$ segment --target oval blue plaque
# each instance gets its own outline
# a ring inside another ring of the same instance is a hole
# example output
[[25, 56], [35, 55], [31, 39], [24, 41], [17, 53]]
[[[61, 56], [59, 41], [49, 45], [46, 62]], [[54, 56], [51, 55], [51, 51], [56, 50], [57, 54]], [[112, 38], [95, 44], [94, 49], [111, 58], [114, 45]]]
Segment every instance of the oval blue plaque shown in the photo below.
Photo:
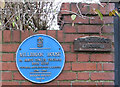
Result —
[[22, 42], [17, 50], [16, 55], [16, 64], [19, 71], [22, 75], [24, 77], [28, 80], [35, 83], [45, 83], [50, 81], [56, 78], [61, 72], [64, 66], [65, 58], [64, 52], [62, 47], [61, 46], [58, 41], [51, 37], [47, 35], [39, 34], [35, 35], [29, 37]]

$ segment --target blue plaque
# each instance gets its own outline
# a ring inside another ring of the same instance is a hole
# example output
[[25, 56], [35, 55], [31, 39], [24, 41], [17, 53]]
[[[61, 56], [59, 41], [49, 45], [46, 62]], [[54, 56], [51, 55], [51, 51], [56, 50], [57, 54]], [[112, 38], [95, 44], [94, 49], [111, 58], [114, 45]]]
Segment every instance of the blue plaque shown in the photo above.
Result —
[[22, 75], [24, 77], [28, 80], [35, 83], [46, 83], [51, 81], [57, 77], [61, 72], [64, 66], [65, 59], [65, 55], [63, 49], [59, 43], [58, 41], [51, 37], [47, 35], [39, 34], [35, 35], [29, 37], [22, 42], [17, 50], [16, 55], [16, 64], [19, 71]]

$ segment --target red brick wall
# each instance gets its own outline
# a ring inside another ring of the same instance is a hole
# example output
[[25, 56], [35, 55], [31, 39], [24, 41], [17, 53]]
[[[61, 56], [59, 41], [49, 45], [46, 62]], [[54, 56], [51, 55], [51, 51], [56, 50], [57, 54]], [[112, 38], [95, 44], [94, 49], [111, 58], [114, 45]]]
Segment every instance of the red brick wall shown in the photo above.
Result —
[[[49, 31], [43, 30], [36, 32], [38, 33], [34, 33], [31, 31], [27, 31], [23, 32], [18, 30], [10, 31], [8, 30], [0, 31], [2, 38], [0, 36], [0, 47], [2, 47], [2, 50], [0, 50], [0, 59], [2, 67], [1, 69], [2, 71], [2, 84], [5, 85], [41, 85], [30, 82], [22, 77], [22, 76], [18, 71], [16, 65], [16, 59], [15, 54], [17, 49], [19, 45], [23, 40], [31, 35], [38, 34], [46, 34], [51, 36], [57, 39], [61, 44], [65, 52], [65, 65], [63, 70], [61, 74], [54, 80], [50, 82], [45, 84], [46, 85], [114, 85], [114, 49], [113, 42], [114, 44], [113, 33], [114, 33], [113, 28], [113, 17], [108, 17], [108, 12], [113, 9], [114, 9], [114, 5], [115, 4], [111, 3], [109, 5], [104, 8], [102, 8], [99, 6], [95, 4], [91, 6], [98, 8], [104, 15], [104, 17], [103, 21], [100, 20], [98, 16], [92, 13], [88, 15], [91, 16], [95, 17], [95, 19], [87, 19], [77, 18], [75, 21], [75, 26], [72, 27], [71, 24], [70, 13], [66, 12], [61, 12], [60, 15], [62, 18], [63, 24], [61, 24], [62, 30], [57, 31], [55, 30], [47, 30]], [[113, 48], [111, 52], [84, 52], [74, 52], [73, 47], [73, 42], [75, 38], [78, 38], [82, 36], [94, 36], [94, 35], [107, 37], [107, 38], [111, 39], [113, 43], [112, 44]], [[71, 4], [67, 3], [62, 5], [64, 6], [60, 9], [65, 10], [77, 11], [75, 7], [75, 4]], [[81, 9], [83, 14], [84, 14], [92, 9], [88, 7], [87, 7]], [[101, 28], [100, 28], [102, 25], [104, 21], [105, 25]]]

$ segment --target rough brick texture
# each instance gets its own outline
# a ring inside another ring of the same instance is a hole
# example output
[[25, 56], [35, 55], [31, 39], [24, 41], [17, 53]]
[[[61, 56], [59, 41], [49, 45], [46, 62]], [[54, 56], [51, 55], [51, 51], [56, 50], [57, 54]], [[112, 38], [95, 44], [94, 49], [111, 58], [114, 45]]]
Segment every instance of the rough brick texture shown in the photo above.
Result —
[[[77, 8], [75, 3], [64, 3], [63, 5], [62, 3], [61, 11], [59, 15], [62, 19], [62, 25], [60, 25], [61, 29], [61, 30], [58, 31], [54, 30], [41, 30], [36, 33], [34, 33], [31, 31], [17, 31], [19, 30], [10, 31], [8, 30], [0, 31], [2, 37], [0, 37], [0, 46], [2, 50], [0, 50], [1, 51], [3, 52], [1, 56], [0, 55], [0, 59], [2, 66], [2, 77], [2, 84], [5, 85], [27, 85], [38, 86], [38, 87], [42, 84], [35, 84], [27, 80], [19, 73], [17, 68], [16, 65], [15, 54], [19, 45], [23, 40], [32, 35], [39, 34], [46, 34], [51, 36], [58, 40], [63, 48], [65, 52], [65, 64], [63, 70], [59, 76], [54, 80], [48, 83], [41, 85], [45, 85], [45, 87], [48, 85], [62, 85], [59, 87], [64, 87], [64, 85], [68, 85], [68, 87], [70, 87], [73, 85], [78, 85], [76, 86], [83, 85], [114, 85], [114, 45], [113, 46], [113, 50], [110, 52], [75, 52], [73, 43], [76, 38], [78, 38], [86, 36], [101, 36], [106, 37], [112, 40], [112, 44], [114, 44], [113, 34], [114, 33], [113, 26], [113, 17], [108, 17], [108, 12], [114, 9], [114, 5], [113, 3], [107, 4], [109, 5], [104, 8], [103, 8], [96, 4], [91, 4], [91, 6], [93, 7], [84, 6], [88, 4], [83, 4], [79, 3], [79, 7], [81, 7], [81, 11], [83, 15], [87, 13], [89, 14], [89, 17], [94, 17], [94, 19], [77, 17], [74, 22], [76, 26], [72, 26], [71, 13], [69, 12], [63, 11], [65, 10], [69, 10], [74, 12], [78, 12]], [[92, 7], [96, 8], [100, 10], [103, 14], [103, 21], [92, 11]], [[103, 3], [104, 6], [107, 3]], [[105, 26], [103, 26], [103, 23], [105, 23]], [[61, 22], [60, 20], [57, 21]]]

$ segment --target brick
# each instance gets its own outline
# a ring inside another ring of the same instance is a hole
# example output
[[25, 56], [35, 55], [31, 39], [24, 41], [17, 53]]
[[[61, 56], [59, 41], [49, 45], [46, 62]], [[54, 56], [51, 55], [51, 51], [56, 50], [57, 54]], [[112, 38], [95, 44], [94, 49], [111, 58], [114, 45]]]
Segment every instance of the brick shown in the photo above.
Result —
[[90, 10], [89, 14], [91, 14], [95, 15], [96, 14], [93, 10], [93, 8], [94, 8], [98, 9], [99, 5], [97, 4], [90, 4]]
[[79, 38], [83, 36], [82, 34], [66, 34], [65, 37], [65, 42], [72, 42], [77, 38]]
[[96, 63], [72, 63], [72, 70], [75, 71], [81, 71], [79, 70], [83, 71], [96, 70]]
[[29, 31], [25, 30], [27, 31], [22, 31], [21, 34], [21, 41], [25, 40], [28, 36], [29, 38]]
[[[80, 23], [78, 24], [85, 23], [86, 24], [87, 23], [88, 24], [89, 23], [89, 19], [84, 19], [80, 17], [77, 16], [75, 20], [74, 19], [74, 23]], [[64, 16], [64, 20], [63, 18], [64, 23], [72, 23], [71, 15]], [[72, 27], [72, 24], [71, 25]]]
[[14, 72], [13, 75], [13, 79], [16, 80], [25, 80], [25, 78], [18, 72]]
[[77, 23], [81, 24], [85, 23], [83, 24], [88, 24], [89, 23], [89, 19], [88, 18], [84, 19], [81, 17], [79, 17], [77, 16], [74, 22]]
[[14, 54], [12, 53], [8, 53], [10, 54], [2, 54], [2, 61], [15, 61], [14, 58]]
[[89, 61], [89, 54], [78, 54], [78, 61], [82, 62], [86, 62]]
[[89, 80], [89, 73], [84, 73], [80, 72], [79, 74], [78, 72], [78, 80]]
[[107, 7], [107, 14], [109, 14], [109, 12], [115, 9], [115, 3], [109, 3], [109, 5]]
[[48, 85], [55, 86], [59, 84], [55, 81], [51, 81], [51, 82], [43, 84], [44, 86], [45, 84], [45, 87], [47, 86], [46, 85], [50, 86]]
[[59, 82], [59, 86], [62, 87], [67, 85], [69, 87], [71, 86], [71, 83], [69, 82]]
[[19, 82], [15, 82], [14, 80], [14, 82], [10, 82], [9, 80], [9, 82], [5, 81], [3, 83], [2, 81], [2, 86], [7, 85], [11, 85], [11, 86], [15, 85], [19, 85]]
[[103, 85], [103, 83], [102, 82], [98, 82], [97, 85], [102, 87]]
[[41, 84], [39, 84], [33, 83], [33, 87], [46, 87], [53, 86], [57, 86], [59, 84], [55, 81], [50, 81], [52, 82]]
[[20, 42], [20, 30], [15, 30], [13, 31], [12, 32], [12, 42]]
[[67, 33], [75, 33], [76, 31], [76, 26], [66, 25], [63, 27], [64, 32]]
[[111, 54], [92, 54], [91, 57], [91, 59], [89, 60], [98, 62], [102, 61], [101, 62], [103, 61], [104, 62], [111, 62], [115, 59], [113, 59], [113, 55]]
[[78, 33], [100, 33], [101, 29], [101, 26], [93, 25], [79, 25], [78, 28]]
[[90, 23], [93, 24], [103, 24], [104, 23], [100, 18], [99, 16], [94, 16], [94, 19], [90, 19]]
[[56, 31], [54, 30], [48, 30], [47, 34], [54, 38], [56, 38]]
[[33, 35], [38, 34], [38, 32], [35, 32], [31, 30], [29, 30], [29, 34], [30, 36]]
[[114, 69], [114, 63], [104, 63], [103, 66], [103, 70], [106, 71], [113, 71]]
[[[72, 23], [71, 15], [68, 15], [63, 17], [63, 22], [66, 23]], [[72, 24], [71, 25], [72, 27]]]
[[63, 10], [66, 10], [70, 11], [70, 4], [68, 3], [63, 3], [61, 7], [61, 14], [68, 14], [70, 13]]
[[0, 44], [2, 41], [2, 30], [0, 30]]
[[66, 53], [65, 57], [66, 56], [65, 60], [66, 58], [66, 61], [70, 61], [71, 62], [76, 61], [76, 54], [70, 53]]
[[19, 45], [20, 44], [2, 44], [2, 51], [5, 52], [16, 52]]
[[78, 11], [77, 6], [76, 8], [76, 3], [71, 3], [71, 11], [77, 13]]
[[98, 71], [102, 71], [103, 70], [102, 65], [102, 63], [98, 63], [97, 65], [97, 69]]
[[102, 32], [103, 33], [113, 33], [114, 31], [114, 27], [112, 26], [104, 26]]
[[66, 51], [70, 51], [70, 45], [68, 44], [62, 44], [62, 46], [65, 52]]
[[89, 5], [85, 3], [83, 3], [81, 4], [80, 2], [79, 6], [81, 10], [81, 13], [84, 14], [88, 13], [89, 11], [88, 7], [84, 5]]
[[0, 44], [0, 52], [2, 52], [2, 44]]
[[114, 23], [114, 18], [112, 17], [106, 16], [108, 17], [103, 17], [103, 20], [105, 24], [109, 24]]
[[111, 39], [112, 42], [114, 42], [114, 35], [105, 35], [106, 38]]
[[12, 80], [12, 72], [2, 72], [2, 80]]
[[8, 63], [4, 62], [2, 64], [2, 70], [11, 70], [11, 71], [15, 70], [13, 71], [17, 70], [16, 63], [14, 62], [9, 63], [11, 62]]
[[[114, 85], [114, 82], [103, 82], [103, 85], [108, 85], [106, 86], [110, 85], [111, 86]], [[113, 87], [114, 87], [115, 86], [113, 86]]]
[[4, 30], [3, 33], [3, 42], [10, 42], [11, 40], [11, 31], [9, 30]]
[[57, 30], [57, 39], [59, 42], [63, 42], [64, 35], [63, 34], [63, 30], [59, 30], [58, 32]]
[[71, 63], [65, 63], [63, 70], [71, 70]]
[[30, 82], [21, 82], [21, 85], [32, 85], [32, 83]]
[[39, 29], [38, 34], [46, 34], [46, 30], [40, 30]]
[[97, 84], [96, 82], [74, 82], [73, 81], [72, 86], [77, 85], [79, 87], [80, 85], [87, 86], [92, 85], [93, 86]]
[[76, 78], [76, 73], [72, 72], [64, 72], [60, 74], [56, 79], [57, 80], [75, 80]]
[[103, 6], [105, 6], [105, 7], [99, 6], [99, 9], [102, 14], [105, 15], [107, 11], [106, 8], [107, 3], [102, 3]]
[[100, 73], [91, 73], [91, 80], [114, 80], [114, 73], [110, 72], [104, 72]]

